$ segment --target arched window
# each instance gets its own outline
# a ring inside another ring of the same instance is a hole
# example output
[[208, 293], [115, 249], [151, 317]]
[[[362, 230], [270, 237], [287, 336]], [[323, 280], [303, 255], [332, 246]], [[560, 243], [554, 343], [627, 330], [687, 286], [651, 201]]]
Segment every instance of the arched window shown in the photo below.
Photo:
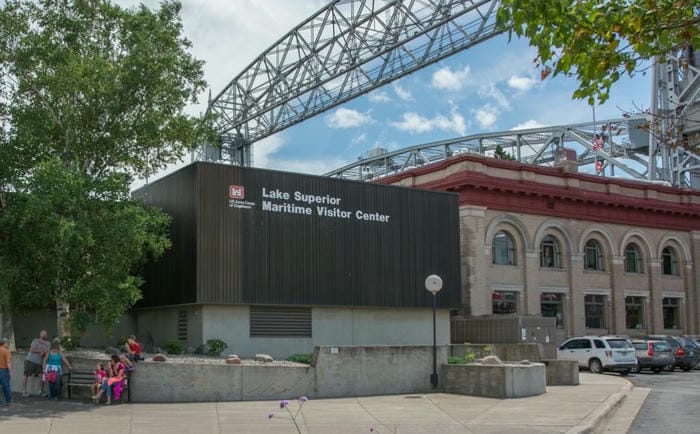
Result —
[[561, 268], [561, 256], [560, 245], [556, 237], [548, 235], [543, 238], [540, 247], [540, 251], [541, 267], [552, 268]]
[[586, 242], [585, 248], [584, 267], [586, 270], [603, 271], [604, 269], [604, 263], [602, 249], [599, 243], [595, 240], [590, 240]]
[[670, 247], [665, 247], [662, 252], [663, 272], [664, 275], [679, 275], [679, 270], [676, 253], [674, 249]]
[[625, 251], [625, 272], [632, 273], [643, 273], [643, 265], [642, 258], [639, 247], [635, 243], [631, 243], [626, 246]]
[[508, 232], [500, 230], [496, 233], [493, 240], [493, 264], [502, 265], [517, 265], [516, 260], [516, 255], [515, 244], [512, 236]]

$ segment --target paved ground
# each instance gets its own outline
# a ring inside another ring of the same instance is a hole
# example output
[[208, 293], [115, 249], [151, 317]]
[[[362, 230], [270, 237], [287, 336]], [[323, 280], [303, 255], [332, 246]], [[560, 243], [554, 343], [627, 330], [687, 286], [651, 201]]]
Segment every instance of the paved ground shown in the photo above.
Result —
[[642, 373], [629, 377], [637, 389], [647, 388], [651, 390], [632, 426], [631, 433], [695, 433], [700, 432], [700, 371], [685, 372], [677, 370], [672, 373], [663, 372], [658, 374]]
[[[399, 396], [383, 396], [340, 399], [312, 400], [305, 405], [298, 418], [302, 433], [367, 433], [372, 429], [380, 433], [543, 433], [576, 432], [600, 422], [620, 396], [631, 392], [631, 384], [619, 376], [595, 375], [581, 373], [581, 385], [572, 387], [550, 387], [544, 396], [509, 400], [501, 400], [442, 394]], [[109, 406], [96, 406], [85, 402], [49, 401], [37, 397], [24, 399], [18, 396], [17, 402], [8, 409], [0, 411], [0, 432], [4, 434], [63, 433], [77, 434], [101, 432], [130, 433], [162, 433], [166, 434], [189, 433], [204, 434], [215, 433], [297, 433], [290, 417], [279, 411], [279, 403], [267, 401], [218, 403], [168, 404], [128, 404]], [[296, 410], [297, 402], [292, 402], [291, 409]], [[267, 418], [269, 412], [275, 412], [275, 417]]]

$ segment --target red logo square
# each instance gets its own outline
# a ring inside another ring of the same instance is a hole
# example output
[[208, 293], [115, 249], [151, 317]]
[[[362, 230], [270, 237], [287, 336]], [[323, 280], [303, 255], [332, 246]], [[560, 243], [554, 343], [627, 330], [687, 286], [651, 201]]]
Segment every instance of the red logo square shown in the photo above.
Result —
[[234, 185], [230, 185], [229, 188], [229, 197], [232, 199], [237, 199], [241, 200], [245, 198], [245, 188], [242, 186]]

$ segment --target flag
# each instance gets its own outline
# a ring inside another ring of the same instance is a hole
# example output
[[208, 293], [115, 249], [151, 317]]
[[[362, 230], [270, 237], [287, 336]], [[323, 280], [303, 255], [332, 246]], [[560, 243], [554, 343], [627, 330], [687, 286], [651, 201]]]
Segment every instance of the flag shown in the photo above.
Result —
[[601, 160], [597, 160], [595, 164], [595, 171], [596, 173], [600, 173], [603, 169], [603, 161]]
[[600, 137], [596, 137], [593, 142], [593, 150], [596, 151], [602, 149], [604, 143], [602, 138]]

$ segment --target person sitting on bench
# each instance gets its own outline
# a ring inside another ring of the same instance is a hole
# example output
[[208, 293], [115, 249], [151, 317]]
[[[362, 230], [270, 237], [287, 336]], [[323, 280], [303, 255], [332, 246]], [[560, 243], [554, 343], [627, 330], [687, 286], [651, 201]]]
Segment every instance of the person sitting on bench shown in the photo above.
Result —
[[136, 340], [135, 335], [130, 335], [127, 339], [127, 341], [124, 346], [126, 351], [126, 355], [131, 361], [136, 362], [140, 360], [144, 360], [140, 344]]
[[101, 390], [93, 397], [94, 402], [99, 402], [103, 393], [106, 394], [107, 398], [106, 405], [110, 405], [112, 400], [113, 395], [115, 400], [120, 400], [121, 394], [126, 376], [126, 370], [124, 364], [120, 362], [118, 355], [112, 355], [110, 364], [109, 365], [109, 377], [104, 379]]

